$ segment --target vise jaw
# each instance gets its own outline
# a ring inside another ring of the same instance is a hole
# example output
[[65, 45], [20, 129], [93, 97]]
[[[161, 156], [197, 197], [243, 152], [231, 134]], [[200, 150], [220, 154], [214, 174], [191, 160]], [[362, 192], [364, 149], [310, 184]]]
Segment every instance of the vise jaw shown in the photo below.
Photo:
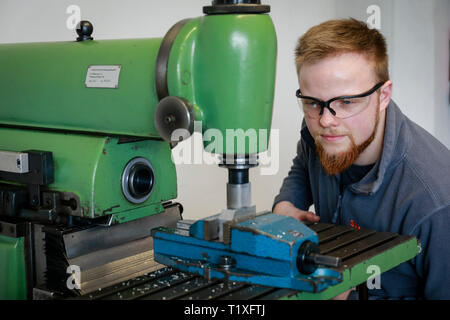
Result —
[[[319, 255], [318, 238], [316, 233], [305, 225], [293, 218], [266, 212], [256, 214], [250, 213], [233, 220], [225, 221], [219, 219], [220, 215], [213, 216], [193, 222], [185, 221], [183, 227], [174, 229], [164, 228], [157, 228], [153, 230], [155, 260], [159, 262], [187, 272], [198, 274], [211, 279], [226, 279], [233, 281], [312, 292], [319, 292], [332, 285], [338, 284], [343, 277], [339, 271], [326, 267], [340, 267], [340, 258]], [[221, 225], [224, 232], [223, 239], [216, 238], [212, 240], [214, 234], [218, 235]]]

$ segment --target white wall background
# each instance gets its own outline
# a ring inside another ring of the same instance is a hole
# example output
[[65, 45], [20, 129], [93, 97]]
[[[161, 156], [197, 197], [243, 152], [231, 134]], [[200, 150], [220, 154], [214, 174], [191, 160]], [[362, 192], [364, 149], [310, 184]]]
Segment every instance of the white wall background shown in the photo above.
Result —
[[[381, 10], [381, 30], [387, 39], [389, 48], [391, 77], [394, 83], [393, 97], [406, 115], [426, 129], [448, 147], [450, 147], [449, 62], [450, 0], [324, 0], [263, 0], [263, 4], [271, 4], [271, 14], [278, 36], [277, 76], [272, 129], [279, 129], [279, 169], [275, 175], [261, 175], [260, 168], [250, 169], [253, 201], [258, 211], [269, 209], [290, 167], [296, 148], [302, 116], [297, 106], [294, 93], [297, 88], [293, 51], [298, 38], [312, 26], [329, 19], [351, 16], [366, 21], [371, 14], [366, 12], [369, 5], [378, 5]], [[95, 39], [162, 37], [173, 24], [184, 18], [202, 15], [202, 6], [211, 4], [209, 0], [38, 0], [0, 0], [0, 43], [59, 41], [71, 41], [75, 39], [75, 31], [67, 29], [66, 24], [70, 14], [66, 12], [69, 5], [77, 5], [81, 10], [81, 18], [93, 22]], [[227, 171], [214, 165], [177, 165], [179, 202], [185, 207], [184, 218], [195, 219], [216, 213], [226, 206], [226, 193]]]

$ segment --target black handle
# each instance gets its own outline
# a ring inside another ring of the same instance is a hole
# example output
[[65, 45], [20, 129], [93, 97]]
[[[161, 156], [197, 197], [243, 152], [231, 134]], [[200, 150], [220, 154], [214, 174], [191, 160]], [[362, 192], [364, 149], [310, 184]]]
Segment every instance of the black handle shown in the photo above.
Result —
[[311, 274], [316, 270], [319, 265], [329, 267], [339, 267], [341, 264], [341, 259], [337, 257], [322, 255], [320, 254], [320, 250], [318, 245], [311, 241], [305, 241], [300, 247], [298, 252], [297, 261], [297, 267], [300, 272], [304, 274]]

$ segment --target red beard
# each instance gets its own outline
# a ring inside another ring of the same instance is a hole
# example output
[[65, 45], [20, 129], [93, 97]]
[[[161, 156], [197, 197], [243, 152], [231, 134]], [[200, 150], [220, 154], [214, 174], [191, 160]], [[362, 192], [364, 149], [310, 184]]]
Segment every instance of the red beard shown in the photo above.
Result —
[[315, 140], [317, 153], [318, 153], [322, 166], [327, 174], [332, 175], [336, 175], [350, 167], [356, 160], [363, 151], [371, 144], [375, 137], [380, 117], [379, 112], [376, 112], [376, 120], [373, 132], [372, 133], [369, 138], [359, 145], [356, 144], [352, 135], [350, 133], [349, 137], [351, 142], [351, 146], [349, 150], [340, 153], [335, 155], [331, 155], [326, 152], [322, 145], [318, 142], [317, 137]]

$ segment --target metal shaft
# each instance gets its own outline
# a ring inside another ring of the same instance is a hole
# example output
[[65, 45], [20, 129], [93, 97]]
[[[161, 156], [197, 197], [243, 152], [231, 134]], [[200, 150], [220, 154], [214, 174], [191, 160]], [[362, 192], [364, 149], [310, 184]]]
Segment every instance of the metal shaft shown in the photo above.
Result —
[[313, 253], [308, 256], [305, 259], [306, 262], [311, 263], [317, 265], [321, 265], [329, 267], [339, 267], [341, 263], [341, 259], [338, 257], [328, 256], [315, 253]]
[[251, 207], [251, 183], [241, 184], [233, 184], [227, 183], [227, 209], [237, 209], [245, 207]]

